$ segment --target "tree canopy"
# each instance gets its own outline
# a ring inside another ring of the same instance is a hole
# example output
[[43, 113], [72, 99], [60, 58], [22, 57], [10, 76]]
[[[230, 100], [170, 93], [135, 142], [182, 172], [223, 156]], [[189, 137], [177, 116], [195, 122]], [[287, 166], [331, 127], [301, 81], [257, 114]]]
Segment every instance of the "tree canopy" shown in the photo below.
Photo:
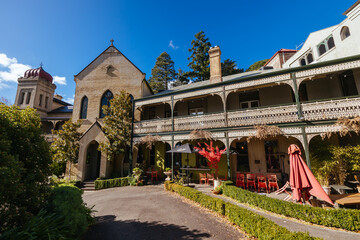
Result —
[[15, 106], [10, 106], [0, 103], [0, 183], [0, 233], [1, 231], [21, 225], [25, 222], [33, 215], [37, 214], [40, 209], [44, 206], [49, 193], [49, 183], [48, 179], [51, 175], [50, 166], [52, 160], [49, 146], [42, 135], [41, 122], [40, 118], [35, 109], [29, 108], [22, 110]]
[[236, 62], [232, 60], [228, 59], [225, 59], [221, 64], [222, 76], [225, 76], [240, 73], [244, 72], [244, 69], [241, 68], [241, 69], [238, 68]]
[[192, 71], [186, 73], [186, 76], [191, 78], [193, 82], [203, 81], [209, 79], [210, 75], [210, 71], [209, 64], [210, 64], [208, 52], [211, 46], [211, 43], [209, 42], [209, 38], [206, 38], [205, 33], [202, 31], [198, 32], [200, 33], [195, 34], [195, 38], [191, 43], [192, 47], [188, 51], [191, 52], [191, 56], [187, 59], [191, 61], [188, 65], [188, 66]]
[[108, 141], [101, 142], [99, 145], [99, 150], [106, 153], [108, 160], [112, 161], [117, 154], [124, 153], [130, 144], [131, 138], [131, 126], [132, 100], [130, 94], [123, 90], [118, 94], [117, 93], [111, 101], [110, 99], [110, 106], [103, 106], [103, 110], [105, 114], [103, 130]]
[[265, 60], [258, 61], [251, 65], [246, 71], [247, 72], [252, 71], [256, 71], [260, 69], [269, 59], [263, 59]]
[[53, 131], [58, 136], [55, 140], [51, 145], [51, 149], [53, 153], [53, 157], [54, 161], [60, 163], [69, 162], [69, 179], [71, 175], [71, 165], [78, 161], [79, 145], [79, 140], [82, 134], [78, 130], [81, 125], [81, 120], [74, 122], [70, 119], [64, 123], [61, 130]]
[[177, 76], [177, 74], [174, 67], [174, 63], [171, 59], [170, 55], [168, 53], [164, 52], [160, 54], [160, 55], [157, 59], [155, 65], [152, 70], [152, 75], [150, 79], [149, 80], [149, 84], [152, 88], [155, 94], [156, 93], [163, 90], [167, 90], [169, 82], [175, 80]]

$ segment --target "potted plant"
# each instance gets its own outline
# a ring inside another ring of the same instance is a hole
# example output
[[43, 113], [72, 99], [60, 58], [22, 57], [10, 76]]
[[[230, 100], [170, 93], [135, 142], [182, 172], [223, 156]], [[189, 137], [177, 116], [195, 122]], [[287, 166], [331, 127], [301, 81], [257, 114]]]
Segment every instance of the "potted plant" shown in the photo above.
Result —
[[164, 180], [166, 181], [170, 181], [172, 179], [170, 178], [172, 171], [172, 169], [167, 167], [168, 168], [165, 168], [164, 174], [168, 177]]
[[200, 143], [197, 144], [201, 147], [195, 147], [195, 149], [199, 151], [198, 153], [206, 158], [209, 162], [209, 167], [213, 169], [214, 169], [215, 172], [214, 189], [219, 186], [220, 186], [220, 182], [221, 183], [218, 177], [218, 163], [220, 162], [221, 156], [226, 150], [226, 148], [222, 150], [219, 150], [219, 147], [214, 148], [213, 145], [213, 141], [210, 141], [210, 145], [204, 143], [206, 147], [206, 149], [204, 148], [200, 148], [202, 147]]
[[132, 185], [141, 186], [143, 185], [143, 181], [141, 180], [141, 176], [143, 172], [143, 170], [141, 168], [137, 167], [136, 166], [133, 170], [133, 182], [134, 180], [133, 184], [130, 185]]
[[317, 169], [316, 171], [316, 175], [317, 179], [322, 186], [323, 190], [324, 188], [325, 193], [329, 195], [330, 193], [331, 187], [329, 186], [331, 174], [333, 170], [333, 164], [330, 162], [324, 162], [323, 166]]

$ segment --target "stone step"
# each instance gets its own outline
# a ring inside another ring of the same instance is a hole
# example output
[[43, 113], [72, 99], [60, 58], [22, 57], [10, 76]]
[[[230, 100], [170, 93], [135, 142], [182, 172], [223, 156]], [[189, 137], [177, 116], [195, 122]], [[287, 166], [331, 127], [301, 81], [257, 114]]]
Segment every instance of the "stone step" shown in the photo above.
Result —
[[87, 181], [82, 183], [82, 187], [81, 189], [85, 191], [95, 191], [95, 185], [94, 181]]

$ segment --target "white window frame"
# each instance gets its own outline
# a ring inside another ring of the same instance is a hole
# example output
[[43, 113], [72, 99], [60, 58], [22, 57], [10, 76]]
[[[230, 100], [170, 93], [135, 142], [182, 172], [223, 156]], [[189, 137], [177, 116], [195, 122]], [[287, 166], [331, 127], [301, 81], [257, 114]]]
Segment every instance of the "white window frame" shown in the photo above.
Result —
[[[256, 102], [258, 106], [256, 107], [259, 107], [260, 106], [259, 101], [260, 100], [249, 100], [251, 101], [246, 101], [240, 102], [240, 109], [246, 109], [253, 108], [255, 107], [251, 107], [251, 103]], [[246, 103], [248, 104], [248, 107], [247, 108], [243, 108], [242, 105], [243, 104]]]
[[192, 108], [190, 109], [189, 110], [189, 115], [195, 116], [198, 115], [204, 115], [204, 108]]

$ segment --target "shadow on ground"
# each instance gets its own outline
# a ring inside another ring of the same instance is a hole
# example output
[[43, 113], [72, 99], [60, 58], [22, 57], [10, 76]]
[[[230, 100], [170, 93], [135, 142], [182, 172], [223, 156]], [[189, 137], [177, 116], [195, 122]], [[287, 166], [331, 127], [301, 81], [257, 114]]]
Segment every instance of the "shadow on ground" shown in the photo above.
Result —
[[187, 239], [191, 240], [208, 238], [212, 236], [210, 234], [201, 232], [197, 230], [191, 230], [184, 226], [179, 226], [177, 225], [164, 223], [156, 221], [149, 221], [142, 222], [135, 220], [115, 220], [116, 217], [113, 215], [102, 216], [96, 217], [96, 224], [91, 227], [83, 237], [84, 240], [96, 240], [100, 239], [104, 240], [111, 239], [144, 239], [149, 240], [154, 239], [158, 240], [179, 239]]

